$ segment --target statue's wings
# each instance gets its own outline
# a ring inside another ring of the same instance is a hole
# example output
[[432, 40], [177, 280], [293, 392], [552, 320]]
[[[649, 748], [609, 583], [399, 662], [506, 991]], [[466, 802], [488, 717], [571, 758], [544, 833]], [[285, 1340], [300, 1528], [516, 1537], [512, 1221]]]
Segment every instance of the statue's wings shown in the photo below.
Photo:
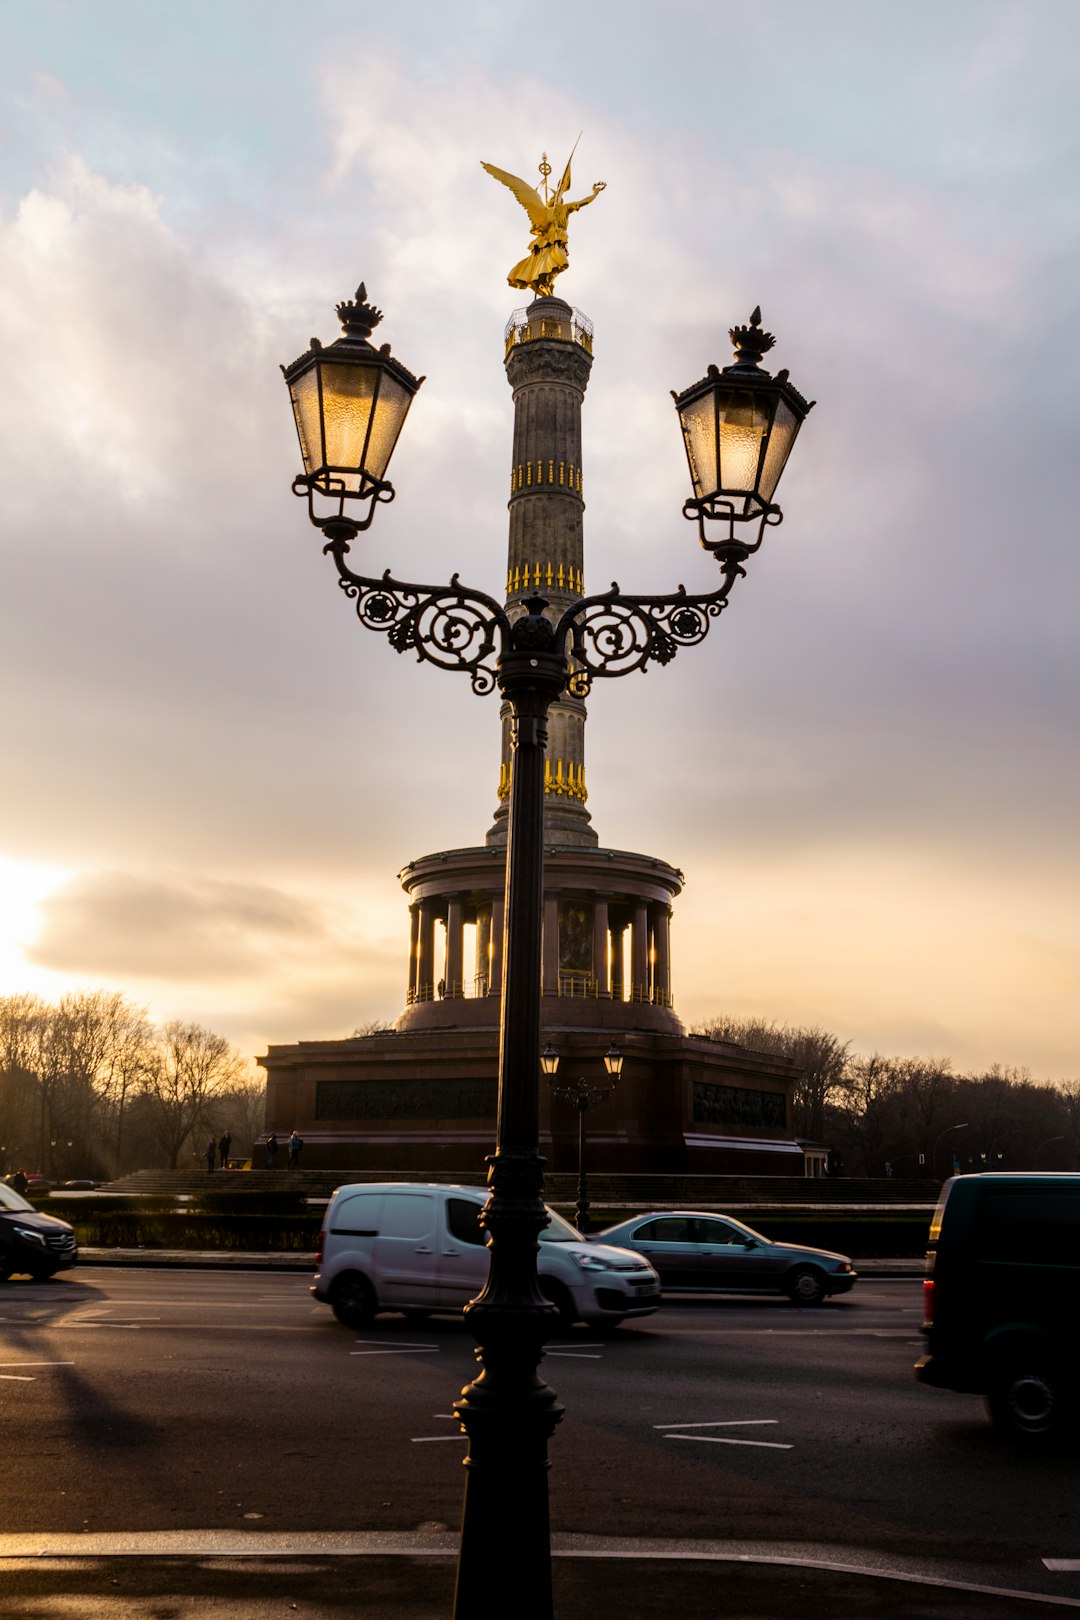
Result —
[[548, 211], [536, 189], [524, 181], [482, 160], [482, 167], [491, 175], [510, 189], [528, 214], [532, 226], [536, 229], [542, 229], [548, 220]]

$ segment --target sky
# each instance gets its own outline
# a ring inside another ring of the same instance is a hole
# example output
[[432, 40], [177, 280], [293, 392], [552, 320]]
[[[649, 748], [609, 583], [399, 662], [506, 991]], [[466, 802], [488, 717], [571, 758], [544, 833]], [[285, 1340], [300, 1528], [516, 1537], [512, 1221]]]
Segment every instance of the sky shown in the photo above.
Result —
[[603, 197], [574, 220], [561, 294], [595, 322], [595, 362], [584, 408], [586, 583], [642, 591], [711, 588], [715, 572], [681, 513], [689, 481], [671, 395], [731, 358], [727, 329], [758, 305], [795, 386], [816, 401], [777, 494], [785, 513], [705, 644], [642, 676], [598, 684], [588, 708], [588, 802], [602, 845], [661, 856], [686, 872], [672, 935], [675, 1005], [688, 1024], [720, 1013], [826, 1027], [860, 1050], [1027, 1067], [1041, 1080], [1080, 1077], [1078, 519], [1080, 12], [1073, 0], [909, 0], [903, 7], [855, 0], [672, 0], [661, 10], [637, 0], [365, 4], [363, 0], [0, 0], [0, 348], [9, 381], [0, 393], [0, 682], [5, 790], [0, 797], [0, 992], [119, 988], [152, 1014], [208, 1023], [247, 1053], [394, 1019], [404, 1006], [408, 918], [396, 873], [415, 856], [481, 842], [497, 800], [498, 698], [475, 698], [466, 680], [402, 658], [357, 623], [290, 483], [301, 465], [280, 364], [339, 334], [333, 306], [364, 280], [396, 357], [426, 378], [390, 466], [397, 493], [353, 555], [370, 572], [502, 589], [513, 404], [502, 367], [502, 327], [523, 298], [504, 279], [527, 245], [524, 214], [479, 162], [532, 178], [544, 150], [559, 165], [580, 130], [574, 192], [605, 179]]

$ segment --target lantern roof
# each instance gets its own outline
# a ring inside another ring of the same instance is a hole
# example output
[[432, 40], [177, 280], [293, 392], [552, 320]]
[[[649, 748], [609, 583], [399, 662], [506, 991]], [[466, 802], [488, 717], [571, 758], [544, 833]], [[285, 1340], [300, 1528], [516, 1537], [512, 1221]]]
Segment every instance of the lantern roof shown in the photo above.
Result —
[[808, 401], [791, 383], [786, 367], [774, 375], [761, 366], [760, 362], [776, 341], [774, 335], [761, 328], [761, 311], [759, 305], [753, 312], [748, 323], [728, 330], [735, 352], [735, 361], [722, 369], [713, 364], [708, 366], [706, 376], [677, 394], [673, 389], [672, 397], [677, 407], [710, 390], [722, 377], [742, 388], [780, 392], [802, 421], [817, 401]]
[[308, 351], [290, 364], [280, 368], [287, 383], [292, 381], [317, 359], [354, 363], [365, 355], [373, 356], [413, 394], [426, 379], [414, 375], [399, 361], [393, 357], [388, 343], [377, 348], [368, 341], [371, 333], [383, 318], [383, 312], [367, 301], [366, 286], [361, 282], [353, 299], [344, 301], [336, 306], [336, 312], [342, 327], [342, 336], [326, 347], [317, 337], [311, 337]]

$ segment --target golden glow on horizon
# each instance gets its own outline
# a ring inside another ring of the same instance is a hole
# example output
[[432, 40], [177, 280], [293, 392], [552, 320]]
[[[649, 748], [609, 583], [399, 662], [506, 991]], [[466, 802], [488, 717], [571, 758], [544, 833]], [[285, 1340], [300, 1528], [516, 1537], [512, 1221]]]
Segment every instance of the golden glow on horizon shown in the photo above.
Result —
[[0, 996], [26, 991], [47, 995], [59, 993], [69, 987], [65, 977], [31, 963], [26, 953], [36, 938], [40, 922], [40, 906], [73, 875], [70, 870], [0, 857]]

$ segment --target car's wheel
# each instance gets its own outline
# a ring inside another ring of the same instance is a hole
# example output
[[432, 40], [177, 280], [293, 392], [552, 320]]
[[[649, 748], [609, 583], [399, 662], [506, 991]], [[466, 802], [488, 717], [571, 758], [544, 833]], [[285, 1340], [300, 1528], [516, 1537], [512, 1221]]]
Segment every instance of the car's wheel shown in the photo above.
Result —
[[792, 1303], [808, 1306], [818, 1305], [828, 1296], [824, 1277], [818, 1269], [812, 1266], [798, 1266], [785, 1279], [785, 1291]]
[[358, 1274], [351, 1274], [339, 1278], [332, 1287], [330, 1303], [333, 1312], [338, 1321], [348, 1328], [357, 1329], [367, 1326], [375, 1314], [377, 1302], [374, 1291], [367, 1280]]
[[1062, 1436], [1076, 1419], [1062, 1374], [1050, 1359], [1033, 1350], [1029, 1355], [1013, 1355], [993, 1372], [986, 1395], [987, 1412], [995, 1429], [1005, 1437], [1029, 1445], [1046, 1444]]
[[551, 1279], [539, 1278], [540, 1289], [544, 1296], [555, 1307], [557, 1327], [564, 1331], [573, 1327], [579, 1318], [568, 1290], [560, 1283]]

